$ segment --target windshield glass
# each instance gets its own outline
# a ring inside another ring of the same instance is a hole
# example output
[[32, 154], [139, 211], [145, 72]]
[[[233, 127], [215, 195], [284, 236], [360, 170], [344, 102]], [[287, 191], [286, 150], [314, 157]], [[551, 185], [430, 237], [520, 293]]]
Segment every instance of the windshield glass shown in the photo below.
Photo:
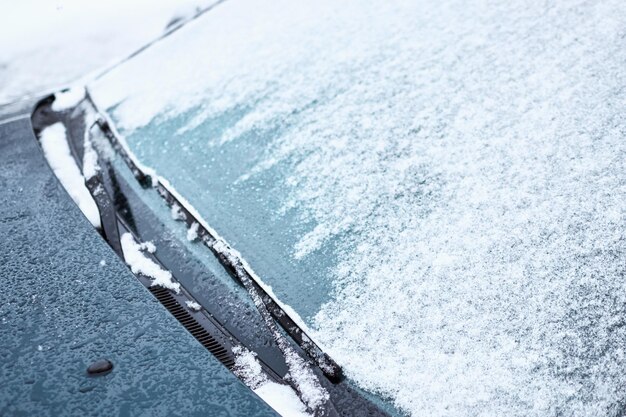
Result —
[[623, 405], [626, 380], [625, 334], [626, 184], [626, 90], [625, 5], [620, 1], [563, 3], [443, 1], [274, 1], [229, 0], [89, 85], [94, 100], [107, 111], [137, 157], [169, 181], [246, 260], [282, 301], [295, 309], [318, 340], [358, 385], [410, 415], [607, 415]]

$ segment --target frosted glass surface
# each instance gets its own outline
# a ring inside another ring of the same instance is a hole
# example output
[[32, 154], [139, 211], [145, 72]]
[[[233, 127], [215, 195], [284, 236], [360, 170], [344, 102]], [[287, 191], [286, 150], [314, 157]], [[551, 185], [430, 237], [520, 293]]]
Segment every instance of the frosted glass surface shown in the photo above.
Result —
[[459, 416], [476, 415], [545, 416], [617, 415], [623, 412], [626, 380], [625, 338], [626, 180], [626, 3], [619, 1], [585, 2], [505, 1], [265, 1], [229, 0], [204, 17], [90, 85], [95, 98], [106, 108], [138, 157], [170, 181], [243, 256], [284, 302], [292, 306], [314, 330], [316, 337], [359, 385], [411, 415]]

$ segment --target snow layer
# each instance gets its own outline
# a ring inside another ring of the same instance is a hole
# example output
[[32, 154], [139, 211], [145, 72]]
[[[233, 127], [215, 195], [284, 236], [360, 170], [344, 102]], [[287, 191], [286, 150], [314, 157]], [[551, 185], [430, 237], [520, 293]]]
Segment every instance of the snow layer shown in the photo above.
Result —
[[268, 381], [255, 389], [254, 392], [283, 417], [311, 417], [311, 414], [307, 413], [304, 405], [299, 399], [292, 388], [286, 385], [276, 383], [271, 381]]
[[134, 274], [141, 274], [153, 279], [151, 286], [160, 286], [171, 290], [177, 293], [180, 291], [180, 284], [173, 281], [171, 272], [165, 270], [151, 259], [143, 254], [143, 250], [153, 254], [157, 249], [152, 242], [137, 243], [131, 233], [124, 233], [121, 237], [120, 241], [121, 243], [125, 261]]
[[311, 417], [306, 411], [305, 406], [291, 387], [271, 381], [268, 378], [263, 372], [262, 368], [254, 353], [242, 347], [237, 346], [232, 349], [235, 354], [235, 363], [234, 372], [237, 376], [269, 405], [283, 417]]
[[188, 300], [187, 302], [186, 300], [186, 305], [190, 310], [195, 311], [200, 311], [202, 307], [201, 306], [200, 304], [194, 301]]
[[84, 87], [80, 86], [75, 86], [77, 87], [70, 88], [63, 92], [59, 92], [55, 94], [55, 98], [51, 106], [52, 110], [57, 111], [62, 111], [70, 109], [76, 106], [85, 96], [85, 91]]
[[240, 346], [233, 347], [233, 352], [235, 355], [235, 360], [234, 373], [248, 386], [252, 389], [256, 389], [267, 382], [268, 378], [264, 373], [261, 366], [256, 357], [255, 353]]
[[[171, 19], [187, 17], [192, 10], [212, 4], [214, 0], [108, 0], [104, 2], [96, 2], [80, 0], [21, 0], [0, 2], [0, 92], [0, 104], [10, 102], [26, 95], [39, 94], [73, 82], [99, 67], [116, 61], [161, 34]], [[53, 108], [58, 109], [59, 103], [55, 103]]]
[[[332, 242], [336, 258], [333, 296], [313, 319], [317, 336], [358, 384], [388, 399], [410, 415], [594, 416], [619, 414], [626, 383], [626, 286], [624, 282], [626, 251], [626, 47], [626, 5], [620, 1], [547, 3], [542, 1], [316, 2], [242, 0], [221, 5], [205, 20], [184, 30], [184, 49], [173, 38], [116, 72], [93, 90], [108, 108], [117, 105], [114, 115], [127, 135], [149, 123], [171, 119], [190, 112], [178, 138], [234, 109], [248, 109], [227, 130], [206, 136], [211, 147], [250, 136], [265, 134], [261, 159], [241, 182], [283, 163], [289, 168], [283, 181], [285, 210], [296, 209], [303, 224], [313, 224], [291, 249], [294, 260], [313, 256]], [[152, 77], [145, 74], [146, 65], [159, 68]]]
[[67, 141], [65, 126], [62, 123], [58, 122], [43, 129], [40, 135], [40, 142], [45, 155], [48, 162], [63, 186], [71, 197], [94, 227], [101, 228], [100, 218], [100, 214], [96, 204], [85, 185], [84, 178], [79, 169], [70, 151]]

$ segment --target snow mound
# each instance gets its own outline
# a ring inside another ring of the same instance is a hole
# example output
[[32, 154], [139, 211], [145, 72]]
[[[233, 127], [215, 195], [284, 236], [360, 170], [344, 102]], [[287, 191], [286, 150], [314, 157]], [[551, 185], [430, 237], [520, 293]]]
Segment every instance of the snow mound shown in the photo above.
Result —
[[264, 373], [260, 364], [256, 358], [256, 354], [240, 346], [236, 346], [232, 349], [235, 354], [235, 363], [234, 372], [237, 376], [269, 405], [283, 417], [311, 417], [306, 411], [305, 406], [291, 387], [270, 381]]
[[122, 235], [120, 240], [124, 256], [125, 261], [134, 274], [141, 274], [153, 279], [151, 286], [160, 286], [171, 290], [177, 293], [180, 293], [180, 284], [173, 281], [171, 272], [164, 269], [148, 257], [144, 255], [143, 250], [153, 254], [157, 249], [152, 242], [137, 243], [132, 235], [127, 232]]
[[84, 99], [85, 95], [85, 88], [82, 86], [76, 86], [55, 94], [55, 98], [51, 106], [52, 110], [59, 112], [67, 110], [77, 106], [80, 101]]
[[43, 129], [40, 135], [40, 142], [46, 158], [52, 169], [68, 193], [94, 227], [101, 228], [100, 214], [97, 206], [85, 184], [85, 180], [78, 167], [71, 153], [67, 140], [65, 127], [62, 123], [58, 122]]
[[187, 301], [186, 302], [186, 306], [193, 311], [200, 311], [202, 307], [201, 306], [200, 304], [194, 301], [189, 300]]

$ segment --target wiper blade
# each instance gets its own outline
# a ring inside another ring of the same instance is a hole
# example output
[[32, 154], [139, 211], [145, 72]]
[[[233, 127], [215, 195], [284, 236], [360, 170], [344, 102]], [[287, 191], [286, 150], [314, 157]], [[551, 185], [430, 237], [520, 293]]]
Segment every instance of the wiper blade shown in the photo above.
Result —
[[246, 290], [252, 299], [267, 325], [275, 320], [282, 328], [314, 362], [331, 381], [338, 382], [342, 380], [343, 374], [341, 367], [312, 340], [302, 328], [267, 291], [239, 253], [234, 250], [209, 226], [205, 223], [185, 199], [181, 196], [162, 178], [158, 177], [141, 166], [136, 159], [119, 138], [105, 114], [100, 111], [95, 103], [87, 92], [87, 98], [94, 107], [99, 116], [96, 122], [107, 138], [142, 185], [154, 187], [165, 200], [170, 207], [175, 204], [180, 208], [184, 215], [185, 221], [190, 228], [194, 223], [198, 224], [198, 235], [200, 239], [218, 258], [223, 265], [231, 274]]

